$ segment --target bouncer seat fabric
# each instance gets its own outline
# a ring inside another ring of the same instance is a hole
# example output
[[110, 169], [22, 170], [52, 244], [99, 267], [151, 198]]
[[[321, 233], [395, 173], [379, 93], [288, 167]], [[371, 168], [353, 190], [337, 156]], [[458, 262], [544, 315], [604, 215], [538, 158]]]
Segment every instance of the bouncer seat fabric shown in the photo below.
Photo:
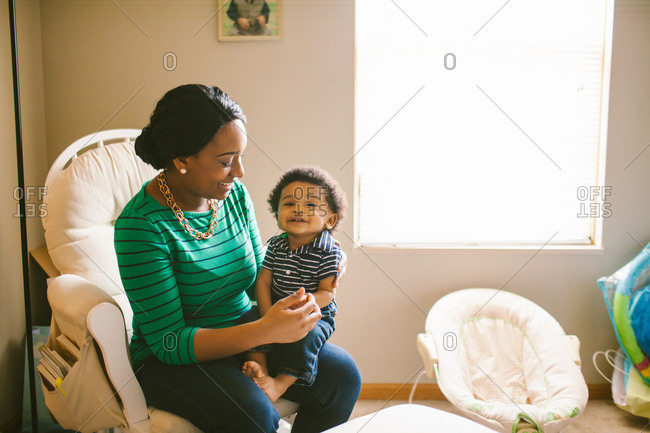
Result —
[[[465, 289], [444, 296], [430, 310], [425, 324], [426, 334], [434, 343], [438, 361], [434, 368], [440, 389], [448, 400], [466, 413], [468, 417], [497, 431], [510, 432], [522, 431], [551, 433], [558, 432], [583, 411], [588, 399], [587, 387], [579, 366], [579, 355], [573, 354], [562, 327], [549, 313], [528, 299], [506, 291], [491, 289]], [[573, 336], [573, 344], [577, 344], [577, 338]]]

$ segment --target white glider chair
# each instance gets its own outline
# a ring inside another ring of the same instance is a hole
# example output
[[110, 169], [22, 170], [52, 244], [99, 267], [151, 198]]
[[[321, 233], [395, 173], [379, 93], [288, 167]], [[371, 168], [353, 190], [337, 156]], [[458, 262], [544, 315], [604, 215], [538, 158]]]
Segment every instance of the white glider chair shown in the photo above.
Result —
[[[135, 155], [133, 141], [141, 133], [136, 128], [100, 132], [84, 137], [70, 145], [57, 159], [49, 171], [46, 182], [47, 192], [44, 201], [47, 214], [43, 219], [47, 248], [52, 262], [62, 275], [48, 280], [48, 297], [52, 310], [52, 324], [48, 346], [60, 350], [56, 337], [62, 333], [80, 348], [81, 357], [56, 390], [43, 386], [47, 405], [55, 419], [65, 428], [86, 432], [102, 431], [111, 428], [125, 432], [150, 432], [201, 433], [196, 427], [186, 420], [170, 413], [147, 406], [145, 400], [130, 363], [128, 344], [132, 335], [132, 311], [122, 286], [113, 245], [114, 222], [127, 202], [139, 191], [144, 182], [154, 177], [158, 172]], [[297, 412], [298, 405], [281, 398], [275, 405], [282, 418]]]

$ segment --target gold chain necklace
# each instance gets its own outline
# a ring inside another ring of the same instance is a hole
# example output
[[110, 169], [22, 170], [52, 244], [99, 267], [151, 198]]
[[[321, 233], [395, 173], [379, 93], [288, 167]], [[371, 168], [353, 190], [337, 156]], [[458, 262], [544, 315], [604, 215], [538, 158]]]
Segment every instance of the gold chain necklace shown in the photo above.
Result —
[[218, 213], [219, 205], [218, 201], [213, 199], [209, 200], [210, 205], [212, 209], [210, 224], [208, 231], [204, 233], [197, 230], [190, 226], [189, 222], [178, 205], [177, 205], [166, 181], [166, 176], [164, 171], [158, 175], [158, 179], [160, 190], [177, 219], [180, 223], [191, 236], [197, 240], [208, 239], [212, 237], [218, 224]]

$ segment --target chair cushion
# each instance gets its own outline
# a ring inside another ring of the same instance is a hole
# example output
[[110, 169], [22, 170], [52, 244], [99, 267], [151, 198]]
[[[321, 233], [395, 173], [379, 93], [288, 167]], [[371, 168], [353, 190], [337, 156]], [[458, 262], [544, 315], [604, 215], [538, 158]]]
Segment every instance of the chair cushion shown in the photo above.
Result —
[[459, 352], [462, 361], [466, 366], [475, 399], [483, 401], [498, 402], [505, 404], [533, 404], [544, 407], [549, 401], [546, 385], [546, 378], [541, 367], [540, 359], [523, 330], [514, 324], [501, 319], [487, 318], [476, 318], [462, 324]]
[[202, 431], [185, 419], [179, 416], [169, 412], [149, 406], [148, 409], [148, 413], [151, 420], [152, 428], [152, 433], [202, 433]]
[[88, 151], [77, 158], [53, 180], [44, 199], [46, 214], [43, 219], [46, 240], [53, 263], [61, 273], [78, 275], [101, 288], [114, 298], [123, 310], [129, 338], [132, 333], [132, 312], [122, 286], [113, 244], [114, 223], [125, 205], [142, 187], [143, 183], [156, 175], [156, 170], [141, 160], [135, 153], [132, 143], [125, 142], [109, 145]]
[[[148, 408], [149, 415], [152, 422], [152, 433], [203, 433], [199, 429], [190, 422], [183, 418], [169, 412], [151, 407]], [[299, 407], [298, 404], [282, 398], [273, 403], [273, 405], [282, 419], [296, 413]]]

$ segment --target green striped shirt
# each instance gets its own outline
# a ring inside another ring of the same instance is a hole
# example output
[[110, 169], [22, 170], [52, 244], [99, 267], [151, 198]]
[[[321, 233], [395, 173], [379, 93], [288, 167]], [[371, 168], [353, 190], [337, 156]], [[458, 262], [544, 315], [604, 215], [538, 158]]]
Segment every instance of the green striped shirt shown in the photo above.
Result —
[[[196, 362], [193, 345], [194, 335], [198, 328], [219, 328], [233, 326], [241, 314], [250, 308], [251, 302], [245, 290], [252, 288], [263, 259], [263, 251], [252, 202], [243, 184], [235, 182], [229, 196], [220, 202], [218, 226], [210, 239], [196, 240], [182, 227], [170, 209], [163, 206], [145, 192], [144, 186], [125, 207], [115, 224], [115, 246], [122, 282], [134, 313], [133, 324], [134, 335], [129, 346], [134, 367], [153, 354], [163, 363], [178, 365]], [[191, 226], [204, 233], [208, 230], [212, 211], [198, 213], [184, 212]]]

